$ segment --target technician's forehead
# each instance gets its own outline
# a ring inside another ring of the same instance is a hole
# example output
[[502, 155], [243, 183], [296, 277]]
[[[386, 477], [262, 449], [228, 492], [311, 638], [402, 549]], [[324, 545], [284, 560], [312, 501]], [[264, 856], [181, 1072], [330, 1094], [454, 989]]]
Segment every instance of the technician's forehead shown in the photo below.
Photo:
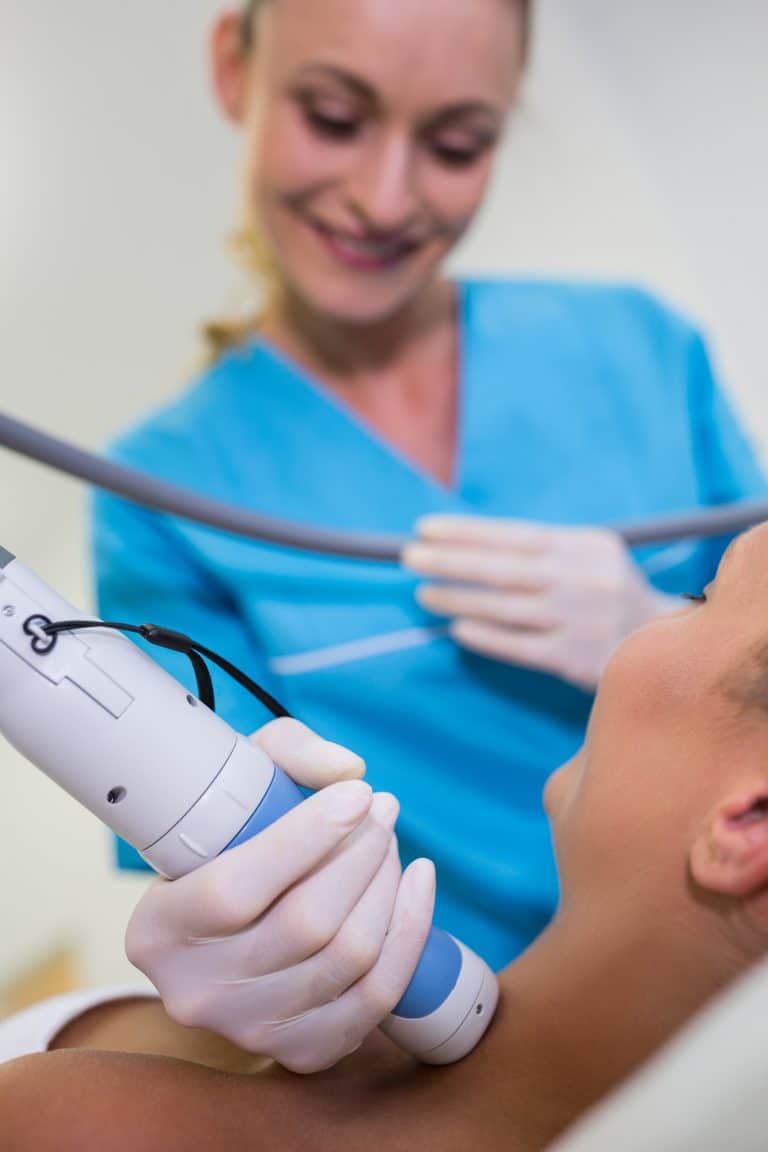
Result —
[[263, 45], [273, 49], [271, 62], [282, 72], [321, 62], [361, 75], [380, 87], [404, 83], [436, 104], [470, 100], [500, 101], [511, 96], [521, 67], [522, 25], [517, 5], [508, 0], [358, 0], [315, 0], [308, 6], [305, 0], [283, 0], [265, 6], [261, 31]]

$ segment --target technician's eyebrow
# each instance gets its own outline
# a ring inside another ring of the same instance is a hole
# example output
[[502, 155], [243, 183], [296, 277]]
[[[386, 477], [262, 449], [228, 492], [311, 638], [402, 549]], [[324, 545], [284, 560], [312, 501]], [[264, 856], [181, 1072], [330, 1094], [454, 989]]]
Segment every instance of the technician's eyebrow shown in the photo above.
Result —
[[[298, 80], [309, 78], [313, 75], [318, 75], [335, 80], [351, 90], [355, 95], [371, 104], [380, 104], [379, 94], [372, 86], [352, 72], [330, 63], [315, 62], [306, 66], [300, 70], [296, 78]], [[492, 117], [495, 128], [501, 116], [500, 110], [492, 104], [478, 99], [459, 102], [454, 105], [439, 108], [428, 114], [424, 119], [430, 126], [439, 128], [457, 119], [475, 116]]]
[[332, 64], [314, 63], [303, 67], [297, 75], [296, 80], [305, 79], [316, 74], [335, 80], [351, 90], [359, 97], [369, 102], [374, 103], [378, 102], [378, 97], [373, 87], [353, 73]]
[[499, 109], [490, 104], [478, 100], [460, 103], [438, 110], [429, 120], [431, 127], [440, 128], [450, 125], [454, 120], [482, 117], [484, 121], [492, 120], [494, 128], [498, 126], [501, 114]]

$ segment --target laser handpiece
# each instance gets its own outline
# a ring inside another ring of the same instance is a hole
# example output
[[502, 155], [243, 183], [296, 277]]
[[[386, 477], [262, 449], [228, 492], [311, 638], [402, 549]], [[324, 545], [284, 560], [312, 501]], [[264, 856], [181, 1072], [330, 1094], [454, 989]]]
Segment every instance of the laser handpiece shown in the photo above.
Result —
[[[153, 868], [173, 880], [253, 837], [305, 798], [295, 784], [259, 749], [235, 731], [122, 634], [100, 627], [60, 633], [53, 644], [39, 620], [93, 623], [93, 618], [76, 610], [4, 548], [0, 547], [0, 732], [23, 755], [137, 849]], [[409, 988], [382, 1028], [397, 1044], [427, 1064], [447, 1064], [466, 1056], [482, 1038], [495, 1011], [499, 991], [493, 972], [475, 953], [440, 929], [433, 928]]]

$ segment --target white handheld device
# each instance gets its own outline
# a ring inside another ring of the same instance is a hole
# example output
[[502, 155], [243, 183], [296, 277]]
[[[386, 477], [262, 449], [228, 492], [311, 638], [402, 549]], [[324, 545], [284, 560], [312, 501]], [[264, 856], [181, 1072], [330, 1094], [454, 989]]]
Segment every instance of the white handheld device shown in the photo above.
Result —
[[[10, 553], [0, 547], [0, 731], [16, 749], [133, 846], [154, 869], [169, 879], [180, 877], [258, 833], [305, 798], [295, 784], [260, 751], [175, 680], [130, 640], [73, 608]], [[493, 1018], [499, 990], [492, 970], [477, 955], [440, 929], [433, 928], [409, 989], [382, 1028], [400, 1046], [428, 1064], [447, 1064], [462, 1058], [476, 1046]], [[46, 632], [46, 627], [59, 621], [81, 622], [88, 631]]]

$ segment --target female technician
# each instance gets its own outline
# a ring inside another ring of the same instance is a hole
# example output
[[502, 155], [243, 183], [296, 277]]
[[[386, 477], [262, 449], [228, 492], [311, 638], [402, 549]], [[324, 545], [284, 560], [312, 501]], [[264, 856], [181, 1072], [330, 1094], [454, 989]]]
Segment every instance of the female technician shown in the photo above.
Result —
[[[118, 442], [119, 460], [226, 502], [331, 529], [412, 535], [402, 567], [307, 555], [231, 538], [100, 496], [95, 514], [100, 613], [109, 619], [153, 620], [188, 633], [262, 680], [292, 713], [324, 735], [362, 754], [374, 789], [395, 793], [403, 809], [397, 831], [403, 857], [430, 856], [439, 868], [437, 920], [500, 968], [522, 950], [548, 921], [556, 901], [556, 881], [540, 798], [545, 777], [579, 747], [600, 671], [622, 637], [710, 579], [722, 548], [710, 543], [629, 554], [615, 534], [591, 526], [763, 494], [766, 484], [712, 374], [703, 341], [687, 323], [636, 289], [555, 283], [450, 281], [442, 266], [482, 204], [497, 149], [524, 70], [531, 12], [528, 0], [262, 0], [218, 19], [211, 44], [217, 98], [244, 142], [242, 250], [267, 279], [267, 302], [254, 320], [212, 327], [212, 365], [184, 394]], [[312, 831], [301, 844], [308, 870], [262, 923], [242, 893], [206, 921], [206, 867], [182, 882], [154, 886], [140, 904], [129, 930], [129, 953], [151, 977], [177, 1020], [210, 1028], [247, 1045], [259, 1023], [269, 1022], [269, 1053], [287, 1061], [286, 1041], [304, 1048], [301, 1067], [335, 1058], [385, 1015], [387, 995], [371, 995], [335, 1018], [332, 1005], [371, 971], [392, 995], [407, 984], [414, 961], [406, 947], [381, 966], [390, 912], [397, 911], [399, 937], [422, 933], [430, 912], [431, 884], [391, 863], [393, 804], [380, 797], [336, 827], [361, 829], [338, 848], [323, 889], [312, 852]], [[304, 784], [359, 774], [360, 763], [283, 726], [272, 752]], [[315, 1008], [290, 1021], [271, 1021], [262, 979], [298, 980], [304, 959], [317, 956]], [[264, 722], [253, 700], [219, 680], [220, 711], [241, 731]], [[276, 925], [290, 946], [274, 952]], [[362, 869], [360, 836], [372, 846]]]

